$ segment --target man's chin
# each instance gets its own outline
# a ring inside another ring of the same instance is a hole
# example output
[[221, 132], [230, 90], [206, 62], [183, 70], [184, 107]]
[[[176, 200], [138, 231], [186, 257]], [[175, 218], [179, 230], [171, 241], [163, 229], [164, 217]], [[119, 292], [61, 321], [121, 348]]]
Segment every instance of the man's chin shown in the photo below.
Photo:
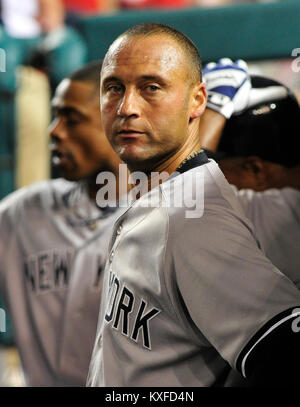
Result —
[[76, 172], [68, 169], [66, 169], [62, 167], [58, 167], [56, 173], [56, 175], [63, 178], [68, 181], [79, 181], [81, 178]]
[[155, 162], [153, 158], [145, 155], [127, 155], [123, 154], [125, 155], [120, 155], [120, 158], [126, 163], [128, 167], [131, 172], [137, 171], [141, 171], [147, 173], [152, 170], [155, 166]]
[[64, 173], [63, 175], [62, 173], [62, 178], [63, 178], [68, 181], [72, 182], [76, 181], [75, 182], [80, 180], [81, 178], [73, 174]]
[[146, 160], [147, 160], [149, 154], [146, 153], [145, 149], [137, 146], [129, 145], [125, 145], [127, 146], [119, 146], [116, 148], [116, 152], [122, 160], [126, 163], [142, 162]]
[[134, 168], [137, 166], [139, 167], [142, 166], [144, 165], [142, 164], [147, 162], [147, 157], [143, 154], [134, 154], [126, 152], [124, 152], [119, 154], [120, 159], [126, 163], [129, 167], [130, 168]]
[[159, 154], [159, 151], [155, 150], [152, 146], [146, 145], [141, 146], [130, 144], [132, 145], [128, 145], [122, 146], [118, 146], [115, 150], [121, 160], [127, 164], [131, 172], [134, 171], [142, 171], [147, 173], [156, 167], [159, 158], [165, 154]]

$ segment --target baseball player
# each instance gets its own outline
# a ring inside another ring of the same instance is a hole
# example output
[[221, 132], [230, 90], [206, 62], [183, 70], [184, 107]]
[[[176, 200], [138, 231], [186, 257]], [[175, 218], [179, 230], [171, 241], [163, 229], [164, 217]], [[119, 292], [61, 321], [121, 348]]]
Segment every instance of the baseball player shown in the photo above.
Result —
[[112, 226], [119, 210], [109, 207], [100, 209], [95, 202], [96, 191], [101, 187], [96, 184], [96, 175], [102, 171], [109, 171], [118, 175], [119, 158], [111, 148], [102, 130], [100, 118], [98, 97], [100, 62], [89, 64], [62, 81], [56, 91], [53, 101], [55, 117], [50, 130], [54, 166], [60, 169], [65, 179], [48, 180], [16, 191], [0, 203], [0, 267], [1, 295], [5, 300], [13, 322], [16, 343], [19, 350], [27, 386], [81, 386], [85, 384], [96, 328], [101, 290], [102, 273]]
[[[277, 81], [262, 76], [250, 75], [251, 87], [246, 97], [247, 105], [243, 110], [238, 112], [232, 111], [230, 115], [224, 115], [225, 101], [223, 106], [210, 102], [202, 118], [200, 125], [200, 138], [203, 146], [209, 146], [213, 151], [206, 150], [207, 154], [217, 161], [222, 171], [232, 187], [246, 215], [254, 225], [256, 234], [267, 257], [300, 288], [299, 279], [299, 268], [298, 243], [300, 239], [300, 190], [300, 171], [299, 158], [296, 152], [292, 147], [295, 143], [293, 129], [299, 121], [300, 109], [296, 98], [292, 91]], [[239, 72], [240, 61], [234, 62], [227, 58], [223, 58], [217, 63], [210, 63], [205, 66], [203, 77], [209, 93], [225, 95], [230, 81], [234, 81], [236, 76]], [[226, 384], [237, 383], [237, 376], [231, 374]], [[218, 83], [218, 89], [214, 86]]]
[[[202, 138], [202, 145], [211, 147], [216, 154], [216, 158], [222, 171], [229, 182], [237, 187], [234, 191], [247, 216], [253, 223], [260, 242], [268, 258], [299, 287], [299, 270], [298, 243], [300, 239], [299, 211], [300, 207], [300, 167], [299, 156], [292, 147], [294, 145], [292, 128], [300, 121], [300, 109], [296, 98], [290, 89], [277, 81], [265, 77], [252, 75], [247, 107], [242, 112], [232, 112], [232, 116], [225, 116], [219, 106], [211, 102], [203, 116], [203, 120], [200, 124], [200, 138]], [[239, 61], [233, 63], [230, 59], [224, 58], [217, 63], [210, 63], [204, 69], [204, 77], [208, 91], [216, 92], [215, 85], [218, 81], [218, 94], [224, 94], [231, 74], [233, 81], [239, 69]], [[268, 149], [269, 140], [274, 141]]]
[[[104, 59], [101, 76], [100, 93], [102, 119], [105, 132], [114, 149], [128, 165], [131, 172], [143, 171], [150, 177], [152, 172], [167, 172], [171, 177], [135, 201], [116, 222], [110, 246], [110, 254], [106, 265], [99, 324], [89, 372], [88, 385], [95, 386], [210, 386], [223, 384], [228, 372], [228, 363], [248, 378], [281, 380], [289, 376], [289, 370], [296, 355], [298, 336], [290, 327], [297, 318], [297, 308], [300, 303], [300, 294], [295, 285], [270, 263], [260, 249], [250, 222], [244, 215], [230, 186], [214, 161], [209, 161], [201, 149], [198, 134], [199, 119], [205, 110], [206, 90], [201, 78], [200, 58], [197, 49], [182, 33], [164, 25], [148, 23], [132, 27], [114, 41]], [[243, 68], [230, 97], [233, 103], [244, 85], [249, 86], [247, 72]], [[279, 336], [282, 332], [286, 335], [279, 345]]]
[[[227, 180], [234, 185], [237, 180], [239, 189], [232, 185], [234, 192], [246, 215], [252, 222], [264, 253], [272, 262], [300, 288], [299, 261], [298, 249], [300, 238], [300, 165], [288, 168], [279, 164], [263, 160], [258, 157], [235, 157], [237, 158], [221, 159], [219, 165]], [[259, 183], [259, 191], [253, 188]]]

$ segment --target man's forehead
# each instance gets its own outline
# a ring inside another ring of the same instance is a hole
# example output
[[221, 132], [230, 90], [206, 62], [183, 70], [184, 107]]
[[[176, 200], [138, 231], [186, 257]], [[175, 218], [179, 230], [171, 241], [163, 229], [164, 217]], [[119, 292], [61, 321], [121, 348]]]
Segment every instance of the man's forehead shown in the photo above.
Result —
[[52, 106], [59, 106], [64, 105], [67, 103], [83, 105], [90, 102], [94, 101], [95, 89], [94, 85], [91, 83], [83, 81], [72, 80], [68, 78], [64, 78], [61, 82], [56, 89], [54, 96], [51, 102]]
[[103, 74], [112, 69], [119, 66], [128, 65], [147, 66], [147, 64], [152, 64], [169, 70], [182, 65], [183, 53], [178, 44], [170, 37], [163, 35], [153, 35], [145, 37], [139, 36], [121, 38], [115, 41], [110, 48], [105, 58], [102, 71]]
[[61, 104], [63, 98], [66, 93], [69, 89], [71, 84], [71, 80], [68, 78], [64, 78], [57, 87], [53, 98], [51, 102], [52, 105], [55, 106]]

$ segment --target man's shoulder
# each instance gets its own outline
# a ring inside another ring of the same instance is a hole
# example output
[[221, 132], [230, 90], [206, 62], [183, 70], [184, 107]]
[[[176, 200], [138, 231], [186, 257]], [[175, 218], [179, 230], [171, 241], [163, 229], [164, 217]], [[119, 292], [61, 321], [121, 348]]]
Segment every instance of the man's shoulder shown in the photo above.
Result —
[[169, 226], [169, 231], [171, 234], [183, 236], [197, 232], [203, 226], [207, 224], [209, 230], [216, 227], [216, 223], [229, 225], [244, 223], [248, 229], [252, 229], [250, 222], [246, 217], [231, 187], [225, 178], [218, 166], [213, 160], [208, 163], [194, 168], [181, 174], [174, 174], [157, 188], [153, 189], [135, 202], [129, 213], [129, 217], [134, 217], [136, 223], [139, 220], [147, 217], [155, 211], [157, 218], [159, 213], [162, 221], [161, 226], [165, 225], [164, 218]]
[[263, 206], [267, 203], [271, 204], [281, 202], [291, 203], [295, 202], [299, 203], [300, 197], [300, 191], [291, 187], [287, 187], [280, 189], [276, 188], [272, 188], [262, 191], [255, 191], [251, 189], [242, 189], [238, 190], [234, 185], [230, 185], [234, 193], [243, 204], [255, 202], [260, 202]]
[[277, 189], [274, 188], [259, 192], [248, 189], [237, 190], [233, 185], [232, 188], [246, 214], [252, 216], [259, 214], [260, 217], [264, 216], [273, 217], [275, 211], [280, 218], [287, 216], [294, 215], [300, 211], [300, 191], [296, 189], [288, 187]]
[[[169, 216], [178, 215], [189, 215], [186, 217], [199, 218], [210, 211], [231, 210], [239, 215], [243, 215], [242, 209], [234, 192], [224, 176], [216, 162], [210, 159], [209, 163], [196, 167], [182, 174], [172, 177], [165, 183], [161, 185], [164, 197], [168, 204], [169, 212]], [[190, 211], [194, 210], [194, 214]]]
[[25, 208], [34, 205], [42, 206], [49, 205], [55, 200], [56, 201], [73, 188], [76, 188], [76, 183], [67, 181], [63, 179], [57, 179], [53, 180], [46, 180], [18, 189], [1, 200], [0, 205], [0, 215], [3, 216], [10, 213], [15, 214]]
[[[252, 239], [255, 235], [252, 223], [246, 216], [231, 187], [215, 162], [211, 162], [205, 165], [193, 169], [172, 179], [169, 186], [166, 185], [168, 191], [173, 192], [175, 197], [180, 195], [176, 203], [183, 202], [183, 205], [169, 205], [166, 209], [166, 213], [168, 217], [168, 239], [172, 247], [178, 247], [179, 244], [185, 247], [187, 243], [197, 251], [201, 241], [201, 247], [205, 247], [210, 248], [214, 241], [220, 248], [223, 243], [223, 239], [234, 234], [248, 239], [248, 237]], [[168, 196], [165, 190], [163, 195]]]

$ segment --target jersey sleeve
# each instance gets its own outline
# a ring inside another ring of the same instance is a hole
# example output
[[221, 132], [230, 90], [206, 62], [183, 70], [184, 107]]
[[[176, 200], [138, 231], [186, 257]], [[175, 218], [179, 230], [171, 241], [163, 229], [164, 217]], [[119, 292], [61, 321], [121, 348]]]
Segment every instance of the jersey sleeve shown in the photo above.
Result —
[[7, 244], [9, 243], [10, 235], [10, 229], [8, 226], [8, 219], [6, 207], [6, 202], [2, 201], [0, 203], [0, 294], [1, 296], [4, 285], [4, 260]]
[[23, 202], [27, 188], [23, 188], [15, 191], [4, 198], [0, 202], [0, 290], [2, 289], [5, 272], [4, 259], [6, 255], [13, 233], [17, 233], [16, 231], [18, 223], [18, 220], [21, 215], [19, 208], [21, 202]]
[[[260, 338], [272, 331], [273, 327], [280, 325], [280, 319], [287, 321], [294, 308], [300, 307], [300, 293], [294, 284], [276, 268], [272, 264], [261, 251], [250, 226], [236, 215], [234, 211], [226, 210], [220, 210], [213, 205], [205, 209], [204, 215], [198, 219], [182, 219], [181, 223], [177, 221], [175, 229], [170, 221], [169, 238], [171, 242], [173, 270], [176, 285], [184, 304], [184, 308], [196, 326], [223, 358], [240, 371], [244, 358]], [[259, 331], [259, 337], [255, 336]]]

